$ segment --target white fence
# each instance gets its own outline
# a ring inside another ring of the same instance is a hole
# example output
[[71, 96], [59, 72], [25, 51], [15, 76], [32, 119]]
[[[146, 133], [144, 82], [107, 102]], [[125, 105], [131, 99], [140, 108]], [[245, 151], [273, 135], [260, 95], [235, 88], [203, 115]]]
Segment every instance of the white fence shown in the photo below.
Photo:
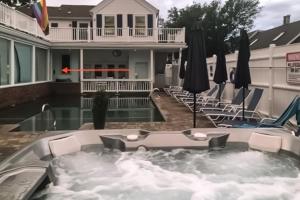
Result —
[[100, 42], [98, 41], [107, 42], [146, 42], [169, 43], [185, 43], [185, 28], [156, 28], [152, 29], [146, 28], [101, 28], [72, 28], [68, 27], [66, 28], [50, 28], [50, 38], [52, 42], [68, 42], [89, 41], [93, 41]]
[[85, 79], [81, 81], [81, 91], [82, 93], [95, 92], [102, 90], [104, 90], [108, 92], [118, 92], [116, 93], [123, 92], [150, 92], [152, 89], [152, 82], [149, 80], [132, 80], [114, 79], [110, 80], [104, 79], [105, 80], [95, 79]]
[[35, 19], [22, 13], [22, 12], [17, 11], [1, 2], [0, 3], [0, 23], [5, 25], [33, 35], [39, 37], [46, 39], [46, 37], [40, 28], [40, 27]]
[[[109, 101], [109, 106], [110, 110], [126, 108], [149, 108], [150, 102], [151, 101], [149, 97], [132, 97], [128, 98], [110, 98]], [[81, 109], [89, 110], [92, 109], [93, 103], [93, 98], [82, 98], [81, 101]]]
[[[299, 52], [300, 48], [300, 44], [295, 44], [291, 45], [280, 46], [276, 47], [272, 45], [268, 48], [251, 51], [250, 66], [251, 75], [252, 79], [252, 87], [258, 87], [264, 89], [264, 94], [259, 106], [259, 111], [264, 114], [275, 117], [279, 116], [289, 104], [295, 96], [300, 94], [300, 85], [294, 85], [287, 83], [287, 70], [286, 57], [287, 53]], [[238, 55], [238, 52], [226, 56], [227, 60], [227, 64], [228, 74], [232, 68], [236, 67], [236, 63]], [[212, 57], [207, 60], [209, 73], [212, 75], [215, 69], [216, 57]], [[233, 96], [233, 85], [229, 84], [225, 91], [225, 99], [231, 100]], [[214, 76], [211, 76], [211, 81]]]

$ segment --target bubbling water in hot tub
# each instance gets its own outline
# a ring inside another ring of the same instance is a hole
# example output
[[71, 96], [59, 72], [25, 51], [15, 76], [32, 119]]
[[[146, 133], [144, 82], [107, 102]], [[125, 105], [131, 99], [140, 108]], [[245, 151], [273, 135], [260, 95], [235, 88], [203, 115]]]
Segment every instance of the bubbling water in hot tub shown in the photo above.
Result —
[[58, 158], [53, 161], [53, 166], [58, 177], [58, 182], [57, 186], [51, 185], [46, 189], [36, 194], [33, 199], [62, 200], [68, 199], [89, 200], [236, 200], [234, 199], [243, 200], [296, 200], [300, 199], [300, 190], [299, 161], [291, 157], [284, 155], [276, 155], [253, 151], [230, 151], [214, 152], [187, 150], [176, 150], [169, 152], [161, 151], [157, 151], [126, 153], [117, 152], [89, 153], [83, 152]]

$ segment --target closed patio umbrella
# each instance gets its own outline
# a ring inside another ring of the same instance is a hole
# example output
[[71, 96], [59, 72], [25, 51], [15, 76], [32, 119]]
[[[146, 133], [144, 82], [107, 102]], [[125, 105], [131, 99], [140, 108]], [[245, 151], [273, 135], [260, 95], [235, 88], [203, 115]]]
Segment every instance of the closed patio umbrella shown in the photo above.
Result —
[[193, 27], [190, 34], [189, 43], [187, 61], [187, 66], [184, 81], [183, 89], [189, 92], [194, 94], [194, 112], [193, 116], [194, 120], [194, 128], [196, 128], [196, 94], [210, 89], [208, 75], [206, 56], [205, 42], [203, 30], [199, 24], [198, 24]]
[[251, 78], [249, 66], [249, 62], [251, 54], [250, 52], [250, 48], [249, 46], [250, 44], [247, 32], [245, 30], [241, 30], [240, 42], [239, 47], [239, 51], [237, 65], [235, 77], [235, 87], [236, 89], [243, 88], [243, 120], [245, 120], [245, 89], [248, 89], [249, 84], [251, 84]]
[[[219, 91], [221, 94], [221, 91], [220, 89], [223, 83], [227, 84], [226, 83], [226, 82], [228, 79], [226, 64], [225, 49], [224, 39], [222, 35], [220, 33], [218, 40], [218, 46], [217, 59], [215, 72], [214, 77], [214, 79], [213, 79], [216, 84], [219, 84]], [[221, 95], [220, 93], [219, 96], [219, 100], [221, 103]]]
[[186, 70], [185, 69], [185, 63], [187, 60], [187, 49], [184, 49], [182, 52], [181, 64], [180, 67], [179, 77], [180, 79], [184, 79]]

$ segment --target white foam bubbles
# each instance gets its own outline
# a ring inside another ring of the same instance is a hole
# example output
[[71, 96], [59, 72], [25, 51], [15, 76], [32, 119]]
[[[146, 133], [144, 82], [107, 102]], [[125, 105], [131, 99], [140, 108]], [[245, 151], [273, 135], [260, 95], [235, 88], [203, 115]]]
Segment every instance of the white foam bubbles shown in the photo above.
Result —
[[98, 154], [81, 152], [71, 156], [65, 156], [57, 159], [53, 162], [60, 183], [56, 186], [51, 185], [44, 191], [36, 195], [36, 199], [56, 199], [107, 200], [194, 200], [271, 200], [275, 199], [290, 200], [297, 200], [300, 195], [300, 185], [299, 170], [296, 166], [300, 163], [292, 158], [282, 155], [265, 154], [260, 152], [251, 151], [241, 152], [216, 152], [176, 150], [170, 152], [159, 151], [149, 152], [124, 153], [118, 152]]

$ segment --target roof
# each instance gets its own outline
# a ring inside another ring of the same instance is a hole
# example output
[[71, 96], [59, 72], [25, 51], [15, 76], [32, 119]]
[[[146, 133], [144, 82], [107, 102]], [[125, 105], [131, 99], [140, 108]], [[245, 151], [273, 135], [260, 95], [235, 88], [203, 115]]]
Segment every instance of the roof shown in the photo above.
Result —
[[[66, 18], [76, 18], [80, 19], [87, 18], [91, 18], [90, 11], [95, 6], [87, 5], [62, 5], [59, 7], [54, 7], [48, 6], [48, 11], [49, 19]], [[26, 7], [24, 7], [16, 9], [30, 16], [32, 16], [32, 11], [30, 6]]]
[[[300, 21], [297, 21], [292, 23], [284, 25], [271, 29], [263, 31], [259, 31], [253, 32], [252, 33], [253, 36], [250, 39], [250, 44], [256, 40], [258, 40], [250, 46], [251, 50], [266, 48], [268, 48], [271, 44], [275, 44], [276, 46], [280, 46], [290, 44], [288, 43], [295, 39], [294, 43], [298, 43], [300, 39], [298, 38], [300, 31]], [[279, 38], [275, 41], [274, 40], [275, 38]], [[249, 34], [249, 38], [251, 36], [250, 32]], [[254, 36], [253, 34], [254, 32], [255, 34]]]
[[[157, 13], [159, 12], [159, 9], [158, 9], [151, 4], [146, 0], [135, 0], [136, 2], [149, 10], [154, 11]], [[92, 9], [91, 8], [91, 12], [96, 12], [102, 9], [114, 1], [112, 0], [104, 0], [102, 1]]]

